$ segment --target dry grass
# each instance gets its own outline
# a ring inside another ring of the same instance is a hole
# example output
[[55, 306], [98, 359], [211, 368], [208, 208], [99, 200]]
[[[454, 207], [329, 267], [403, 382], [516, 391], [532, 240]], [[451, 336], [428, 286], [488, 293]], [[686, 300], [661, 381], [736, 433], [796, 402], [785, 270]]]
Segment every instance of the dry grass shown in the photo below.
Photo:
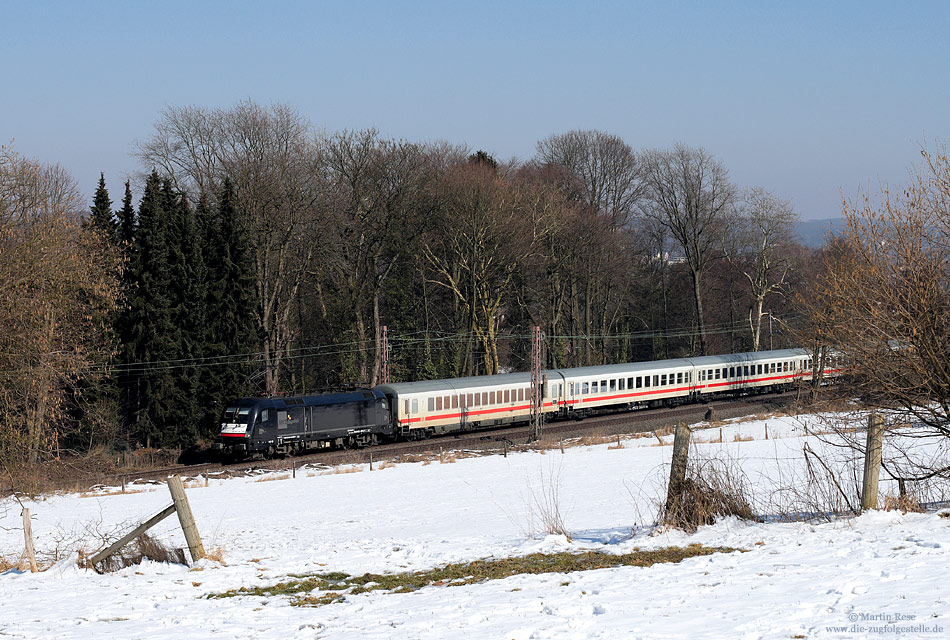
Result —
[[354, 473], [358, 473], [364, 471], [363, 465], [353, 465], [351, 466], [345, 466], [335, 467], [330, 470], [319, 473], [320, 476]]
[[924, 510], [916, 499], [906, 494], [905, 495], [897, 496], [890, 495], [884, 496], [883, 507], [885, 511], [899, 511], [903, 513], [912, 512], [922, 513]]
[[216, 546], [206, 552], [205, 557], [207, 559], [223, 566], [228, 566], [224, 558], [225, 551], [224, 547], [220, 546]]
[[[92, 568], [101, 573], [114, 572], [126, 567], [136, 565], [147, 559], [157, 562], [181, 564], [186, 564], [185, 552], [181, 549], [173, 549], [146, 533], [144, 533], [116, 553], [102, 561]], [[81, 564], [88, 566], [88, 560], [82, 561], [83, 555], [86, 559], [93, 554], [82, 554], [81, 559]]]
[[266, 482], [284, 480], [291, 478], [290, 474], [265, 474], [254, 480], [254, 482]]
[[391, 461], [385, 461], [378, 465], [378, 469], [381, 470], [395, 467], [395, 462]]
[[712, 524], [719, 518], [733, 516], [752, 521], [756, 517], [751, 504], [750, 485], [740, 467], [734, 462], [717, 459], [692, 461], [688, 466], [685, 480], [667, 501], [658, 506], [658, 522], [693, 533], [701, 526]]
[[15, 561], [5, 556], [0, 556], [0, 573], [5, 572], [11, 569], [20, 568], [21, 564], [21, 559], [18, 559]]
[[733, 438], [733, 442], [745, 442], [754, 440], [754, 437], [750, 435], [744, 435], [736, 433]]
[[95, 498], [118, 495], [135, 494], [154, 491], [154, 488], [146, 488], [132, 489], [128, 488], [124, 489], [119, 488], [119, 489], [98, 490], [86, 491], [78, 494], [78, 497], [83, 498]]

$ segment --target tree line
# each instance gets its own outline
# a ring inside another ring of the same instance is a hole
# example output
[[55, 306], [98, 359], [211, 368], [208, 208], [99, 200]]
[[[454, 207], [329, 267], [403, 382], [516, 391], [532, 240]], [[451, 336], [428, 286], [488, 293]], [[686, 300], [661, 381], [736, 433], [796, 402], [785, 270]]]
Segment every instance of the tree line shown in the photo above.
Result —
[[792, 328], [803, 324], [793, 296], [813, 280], [819, 261], [792, 238], [796, 216], [789, 203], [761, 189], [741, 189], [730, 180], [726, 167], [706, 150], [678, 144], [669, 149], [636, 150], [617, 136], [598, 131], [571, 131], [539, 140], [533, 159], [507, 162], [448, 143], [421, 143], [383, 138], [375, 129], [319, 134], [291, 107], [244, 102], [228, 109], [168, 108], [136, 151], [145, 173], [138, 184], [127, 182], [117, 207], [102, 176], [90, 206], [78, 202], [76, 184], [61, 168], [40, 166], [5, 148], [0, 167], [0, 289], [0, 330], [2, 443], [8, 455], [37, 457], [99, 445], [188, 446], [212, 436], [224, 402], [243, 395], [305, 393], [380, 382], [381, 329], [388, 327], [392, 379], [409, 380], [489, 374], [528, 368], [531, 326], [543, 327], [549, 368], [786, 347]]

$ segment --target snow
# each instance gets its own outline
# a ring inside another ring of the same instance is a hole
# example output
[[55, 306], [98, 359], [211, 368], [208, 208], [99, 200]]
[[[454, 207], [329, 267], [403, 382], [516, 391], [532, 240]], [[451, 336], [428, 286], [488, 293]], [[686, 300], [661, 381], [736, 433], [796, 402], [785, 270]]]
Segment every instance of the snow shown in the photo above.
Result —
[[[76, 567], [78, 545], [94, 550], [102, 536], [135, 525], [171, 503], [165, 485], [134, 485], [124, 494], [115, 489], [89, 494], [56, 495], [23, 504], [31, 509], [35, 544], [41, 560], [63, 556], [44, 573], [0, 574], [0, 636], [16, 638], [516, 638], [813, 638], [942, 637], [936, 628], [950, 629], [950, 591], [943, 588], [950, 549], [950, 520], [939, 515], [877, 511], [824, 523], [750, 523], [729, 518], [690, 534], [650, 527], [668, 474], [672, 437], [662, 447], [654, 436], [613, 443], [501, 455], [378, 467], [354, 466], [336, 470], [298, 469], [296, 479], [285, 472], [229, 480], [201, 479], [185, 484], [206, 550], [221, 549], [226, 565], [205, 559], [190, 567], [147, 562], [105, 576]], [[294, 607], [285, 596], [204, 597], [239, 587], [272, 585], [299, 573], [341, 571], [351, 574], [413, 571], [461, 561], [551, 551], [595, 549], [613, 553], [695, 543], [743, 549], [644, 568], [624, 567], [566, 574], [524, 575], [464, 586], [431, 586], [412, 593], [368, 592], [320, 608]], [[749, 479], [760, 511], [784, 504], [782, 489], [802, 478], [804, 444], [838, 462], [847, 473], [856, 462], [820, 438], [804, 434], [818, 418], [803, 416], [730, 424], [718, 429], [695, 432], [691, 455], [734, 461]], [[23, 548], [19, 505], [9, 498], [0, 503], [0, 555], [15, 559]], [[554, 491], [570, 538], [543, 533], [538, 506]], [[186, 546], [174, 515], [151, 532], [174, 548]]]

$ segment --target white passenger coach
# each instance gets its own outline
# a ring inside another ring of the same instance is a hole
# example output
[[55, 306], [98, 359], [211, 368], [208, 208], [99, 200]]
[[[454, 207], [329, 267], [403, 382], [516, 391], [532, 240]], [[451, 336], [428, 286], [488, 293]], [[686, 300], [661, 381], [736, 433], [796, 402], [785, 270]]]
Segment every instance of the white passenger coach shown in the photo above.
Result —
[[[802, 348], [737, 354], [543, 371], [542, 410], [546, 415], [559, 418], [582, 417], [597, 409], [632, 409], [675, 405], [720, 395], [770, 391], [788, 388], [798, 380], [812, 380], [812, 353]], [[387, 396], [399, 435], [413, 439], [431, 435], [528, 421], [530, 417], [530, 373], [516, 373], [463, 378], [379, 385], [375, 388]], [[838, 372], [834, 365], [826, 365], [824, 375], [835, 376]]]

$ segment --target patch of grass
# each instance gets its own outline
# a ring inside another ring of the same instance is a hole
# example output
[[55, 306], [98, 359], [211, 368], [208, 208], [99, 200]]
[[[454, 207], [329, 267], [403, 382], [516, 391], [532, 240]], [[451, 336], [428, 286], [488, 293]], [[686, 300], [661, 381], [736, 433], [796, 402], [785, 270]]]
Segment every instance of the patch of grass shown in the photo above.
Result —
[[658, 563], [677, 563], [687, 558], [740, 551], [734, 548], [706, 546], [696, 544], [686, 547], [673, 547], [615, 555], [594, 551], [577, 554], [568, 552], [549, 554], [537, 553], [522, 557], [478, 560], [470, 563], [457, 563], [425, 571], [388, 574], [366, 574], [355, 576], [340, 572], [294, 576], [291, 580], [264, 587], [245, 587], [220, 593], [209, 594], [207, 598], [221, 598], [245, 596], [293, 596], [291, 603], [296, 606], [320, 606], [340, 601], [347, 595], [354, 595], [378, 590], [393, 593], [407, 593], [429, 586], [459, 586], [525, 574], [565, 573], [623, 566], [648, 567]]
[[900, 511], [903, 513], [911, 512], [922, 513], [924, 510], [916, 499], [907, 495], [898, 496], [886, 495], [884, 498], [884, 511]]
[[290, 474], [267, 474], [261, 476], [253, 481], [256, 482], [265, 482], [285, 480], [290, 478]]
[[321, 472], [319, 475], [323, 476], [328, 475], [333, 475], [353, 473], [358, 473], [364, 470], [362, 465], [353, 465], [351, 466], [347, 466], [335, 467], [329, 471]]

